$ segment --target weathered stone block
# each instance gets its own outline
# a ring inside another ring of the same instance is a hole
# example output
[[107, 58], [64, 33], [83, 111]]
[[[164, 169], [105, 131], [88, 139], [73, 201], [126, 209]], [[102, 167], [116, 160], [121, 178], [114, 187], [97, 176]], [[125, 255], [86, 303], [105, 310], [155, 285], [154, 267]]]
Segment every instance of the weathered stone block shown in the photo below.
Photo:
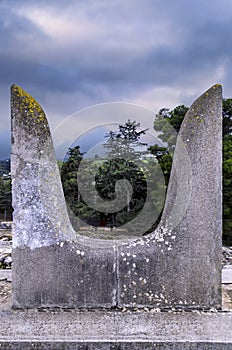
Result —
[[62, 247], [59, 245], [51, 245], [47, 247], [42, 247], [31, 250], [28, 248], [15, 248], [13, 252], [14, 267], [13, 272], [13, 307], [18, 308], [22, 307], [27, 308], [40, 307], [77, 308], [110, 308], [116, 306], [116, 284], [115, 255], [113, 249], [96, 249], [84, 246], [77, 245], [76, 242], [66, 242]]
[[215, 85], [193, 103], [184, 120], [178, 137], [164, 211], [159, 225], [156, 230], [149, 235], [125, 242], [113, 240], [107, 242], [80, 236], [73, 230], [68, 217], [57, 165], [48, 124], [44, 112], [34, 99], [17, 86], [12, 86], [12, 166], [14, 221], [13, 236], [13, 307], [18, 308], [49, 307], [80, 308], [147, 307], [195, 309], [220, 308], [221, 304], [221, 180], [221, 149], [222, 93], [220, 85]]
[[175, 313], [143, 311], [135, 312], [128, 311], [126, 312], [103, 310], [80, 311], [76, 310], [69, 312], [55, 311], [37, 312], [37, 310], [31, 310], [17, 311], [5, 310], [0, 313], [1, 320], [0, 335], [0, 349], [15, 349], [19, 350], [30, 349], [45, 350], [49, 349], [72, 350], [155, 350], [231, 350], [232, 340], [231, 313], [205, 313], [187, 312]]

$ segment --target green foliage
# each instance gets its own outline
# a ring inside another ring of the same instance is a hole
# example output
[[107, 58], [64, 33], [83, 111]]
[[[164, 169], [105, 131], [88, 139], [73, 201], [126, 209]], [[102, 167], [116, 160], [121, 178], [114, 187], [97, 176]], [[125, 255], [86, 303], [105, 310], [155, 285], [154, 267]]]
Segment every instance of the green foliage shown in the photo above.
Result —
[[[156, 116], [156, 118], [154, 124], [154, 128], [156, 131], [160, 131], [159, 137], [163, 142], [167, 143], [167, 148], [169, 152], [175, 147], [176, 142], [177, 134], [180, 128], [181, 124], [188, 109], [185, 105], [181, 105], [173, 109], [171, 112], [169, 109], [164, 108], [160, 110]], [[176, 131], [176, 133], [173, 132], [173, 127]]]
[[110, 160], [105, 162], [99, 169], [96, 176], [96, 187], [101, 197], [106, 200], [111, 200], [115, 199], [115, 186], [117, 180], [124, 179], [128, 180], [132, 186], [133, 190], [133, 194], [127, 206], [117, 213], [107, 215], [107, 220], [111, 226], [120, 226], [132, 220], [143, 207], [146, 197], [146, 189], [147, 191], [146, 179], [142, 170], [134, 163], [139, 160], [148, 152], [142, 150], [142, 148], [145, 144], [140, 141], [142, 135], [146, 134], [147, 129], [139, 130], [141, 124], [129, 119], [124, 125], [118, 125], [118, 131], [116, 132], [111, 131], [106, 135], [107, 141], [104, 146], [107, 152], [107, 155]]
[[13, 210], [11, 205], [12, 201], [11, 188], [11, 180], [9, 179], [4, 180], [3, 178], [0, 178], [0, 208], [1, 216], [3, 220], [12, 220], [12, 214]]
[[151, 146], [148, 148], [149, 152], [155, 156], [162, 170], [164, 177], [166, 186], [167, 188], [169, 180], [172, 164], [172, 157], [170, 153], [168, 152], [168, 148], [162, 147], [158, 146], [160, 145], [154, 144], [156, 145]]
[[[120, 226], [132, 220], [143, 207], [146, 196], [146, 179], [142, 170], [139, 166], [135, 164], [135, 161], [140, 159], [148, 151], [144, 151], [140, 148], [145, 145], [140, 140], [141, 136], [145, 134], [147, 130], [139, 130], [140, 124], [129, 120], [123, 125], [119, 125], [117, 132], [110, 131], [106, 136], [107, 141], [104, 145], [108, 160], [104, 162], [96, 157], [93, 159], [85, 159], [81, 166], [81, 172], [79, 166], [83, 156], [78, 146], [74, 148], [69, 149], [67, 161], [60, 165], [62, 182], [67, 205], [76, 216], [89, 224], [97, 226], [101, 225]], [[115, 200], [116, 194], [115, 190], [116, 182], [121, 179], [127, 179], [130, 183], [133, 189], [133, 195], [129, 202], [123, 209], [116, 213], [109, 213], [99, 212], [91, 208], [83, 199], [78, 188], [78, 183], [84, 185], [84, 190], [94, 203], [96, 194], [108, 202]], [[93, 191], [92, 183], [88, 182], [93, 178], [89, 174], [95, 175], [95, 184], [96, 192]]]
[[171, 114], [170, 123], [175, 129], [178, 133], [179, 132], [181, 124], [184, 118], [184, 117], [188, 110], [188, 109], [189, 108], [184, 105], [180, 105], [175, 108], [169, 113]]
[[[223, 239], [226, 244], [232, 245], [232, 99], [224, 99], [223, 102]], [[159, 136], [162, 140], [167, 143], [167, 147], [161, 147], [158, 145], [149, 146], [149, 151], [156, 156], [164, 174], [166, 184], [168, 184], [172, 162], [172, 154], [175, 147], [176, 137], [172, 137], [173, 131], [172, 126], [178, 132], [185, 115], [188, 110], [186, 106], [182, 105], [175, 108], [171, 111], [168, 109], [164, 108], [160, 110], [154, 123], [154, 130], [162, 132]]]
[[147, 145], [140, 141], [142, 135], [145, 135], [148, 129], [144, 129], [139, 131], [138, 128], [140, 128], [140, 124], [135, 121], [128, 120], [124, 125], [119, 125], [117, 132], [110, 131], [109, 133], [104, 136], [108, 139], [104, 146], [107, 151], [108, 158], [116, 157], [124, 159], [131, 159], [138, 160], [145, 152], [142, 151], [141, 147]]
[[98, 170], [96, 177], [96, 187], [99, 194], [103, 199], [108, 201], [116, 199], [115, 189], [116, 181], [121, 179], [125, 179], [129, 181], [132, 186], [133, 190], [132, 198], [127, 206], [117, 213], [108, 215], [108, 221], [115, 226], [120, 226], [130, 221], [137, 215], [138, 211], [142, 209], [144, 202], [146, 199], [146, 194], [147, 186], [145, 177], [142, 170], [135, 165], [133, 161], [127, 160], [120, 158], [115, 158], [105, 162]]
[[232, 99], [224, 99], [223, 102], [223, 238], [226, 244], [232, 245]]
[[138, 131], [138, 128], [140, 128], [140, 123], [135, 122], [137, 121], [131, 121], [129, 118], [128, 120], [124, 125], [120, 124], [118, 127], [118, 132], [116, 132], [110, 131], [109, 134], [106, 135], [106, 138], [108, 138], [108, 140], [121, 139], [127, 140], [131, 142], [139, 142], [140, 139], [142, 135], [147, 134], [145, 133], [149, 130], [147, 129], [145, 129]]
[[4, 174], [8, 174], [10, 171], [10, 161], [8, 160], [3, 160], [1, 161], [0, 162], [0, 176], [2, 176]]
[[63, 163], [60, 171], [61, 173], [61, 179], [66, 200], [69, 206], [70, 206], [72, 210], [76, 202], [79, 198], [79, 195], [77, 183], [77, 172], [83, 155], [80, 151], [79, 146], [77, 146], [73, 148], [69, 148], [68, 155], [68, 160], [64, 162]]
[[232, 99], [230, 98], [223, 100], [223, 134], [224, 136], [229, 135], [232, 133]]
[[[78, 178], [80, 164], [83, 158], [84, 153], [79, 152], [81, 147], [77, 146], [73, 148], [69, 148], [68, 155], [68, 159], [59, 165], [60, 169], [62, 183], [65, 197], [71, 222], [76, 229], [78, 229], [79, 223], [78, 219], [82, 220], [90, 224], [96, 224], [99, 214], [85, 203], [79, 191], [77, 178]], [[81, 175], [84, 179], [83, 183], [88, 187], [89, 185], [85, 178], [87, 178], [87, 173], [91, 171], [95, 171], [99, 166], [95, 163], [96, 164], [92, 164], [92, 168], [86, 166], [82, 170]]]
[[[187, 113], [188, 109], [185, 105], [180, 105], [175, 108], [171, 111], [166, 108], [161, 109], [156, 116], [154, 124], [154, 130], [162, 132], [158, 135], [160, 139], [167, 144], [167, 147], [162, 147], [157, 144], [149, 147], [148, 150], [156, 157], [163, 172], [166, 186], [168, 185], [172, 164], [172, 157], [174, 150], [176, 142], [179, 129], [186, 113]], [[176, 131], [176, 134], [173, 129], [173, 127]]]

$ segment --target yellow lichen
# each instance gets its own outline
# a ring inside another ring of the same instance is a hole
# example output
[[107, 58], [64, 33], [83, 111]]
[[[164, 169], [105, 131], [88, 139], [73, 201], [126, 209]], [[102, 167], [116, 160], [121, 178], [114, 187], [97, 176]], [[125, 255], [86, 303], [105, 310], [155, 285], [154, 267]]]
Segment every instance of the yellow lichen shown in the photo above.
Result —
[[215, 84], [213, 87], [213, 89], [217, 89], [215, 88], [220, 87], [223, 85], [219, 84]]
[[45, 122], [46, 119], [45, 114], [43, 110], [35, 99], [21, 88], [17, 85], [13, 85], [12, 87], [12, 91], [16, 96], [18, 99], [18, 107], [19, 111], [30, 117], [32, 117], [39, 122]]

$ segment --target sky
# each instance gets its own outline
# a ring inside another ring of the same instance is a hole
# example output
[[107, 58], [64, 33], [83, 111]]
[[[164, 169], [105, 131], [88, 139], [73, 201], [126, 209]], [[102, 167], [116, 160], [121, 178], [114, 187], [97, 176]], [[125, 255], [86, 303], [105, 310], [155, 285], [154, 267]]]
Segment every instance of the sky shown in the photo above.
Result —
[[[212, 85], [219, 83], [223, 84], [224, 97], [232, 97], [232, 0], [97, 0], [52, 0], [48, 1], [0, 0], [0, 159], [8, 159], [10, 152], [10, 84], [17, 84], [33, 96], [45, 110], [54, 139], [56, 149], [67, 147], [78, 137], [88, 134], [88, 130], [96, 127], [96, 142], [99, 142], [99, 135], [104, 130], [109, 130], [108, 126], [123, 120], [117, 118], [108, 107], [114, 108], [125, 104], [126, 111], [131, 106], [132, 119], [143, 115], [141, 109], [148, 111], [149, 116], [144, 123], [150, 125], [147, 120], [164, 107], [171, 109], [180, 104], [190, 105], [200, 95]], [[66, 139], [64, 134], [71, 131], [74, 118], [79, 129]], [[91, 137], [94, 144], [94, 138], [91, 130]], [[137, 116], [134, 105], [139, 111]], [[67, 119], [70, 124], [65, 128]]]

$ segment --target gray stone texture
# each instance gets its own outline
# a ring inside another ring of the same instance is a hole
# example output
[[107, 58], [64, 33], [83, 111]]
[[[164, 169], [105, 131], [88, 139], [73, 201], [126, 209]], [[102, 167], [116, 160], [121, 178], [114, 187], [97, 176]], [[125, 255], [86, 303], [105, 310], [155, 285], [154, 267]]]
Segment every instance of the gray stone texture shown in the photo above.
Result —
[[46, 341], [42, 342], [21, 342], [14, 341], [10, 342], [0, 342], [1, 349], [6, 350], [29, 350], [33, 349], [38, 350], [155, 350], [220, 350], [232, 350], [231, 344], [225, 343], [218, 343], [204, 342], [194, 343], [182, 342], [176, 343], [170, 342], [164, 343], [160, 342], [156, 343], [140, 342], [112, 342], [88, 342], [83, 344], [83, 342], [73, 342], [61, 341], [63, 342], [56, 341], [50, 342]]
[[38, 350], [155, 350], [220, 350], [232, 350], [231, 344], [225, 343], [218, 343], [204, 342], [194, 343], [182, 342], [176, 343], [170, 342], [164, 343], [160, 342], [156, 343], [140, 342], [108, 342], [88, 342], [83, 344], [83, 342], [73, 342], [61, 341], [63, 342], [56, 341], [50, 342], [46, 341], [42, 342], [21, 342], [14, 341], [10, 342], [0, 342], [1, 349], [6, 350], [29, 350], [33, 349]]
[[81, 236], [75, 233], [69, 221], [49, 129], [44, 113], [36, 101], [16, 85], [12, 87], [12, 164], [14, 217], [13, 236], [13, 308], [53, 307], [74, 308], [154, 307], [164, 309], [200, 309], [221, 308], [221, 146], [222, 94], [221, 85], [215, 85], [194, 102], [184, 120], [179, 135], [174, 157], [174, 162], [164, 210], [160, 224], [154, 232], [146, 236], [126, 241], [104, 241]]
[[18, 86], [13, 85], [11, 89], [12, 140], [11, 171], [13, 183], [12, 184], [13, 193], [12, 198], [12, 204], [14, 209], [13, 242], [13, 247], [28, 247], [32, 249], [58, 243], [59, 239], [75, 239], [75, 234], [69, 222], [63, 192], [49, 128], [47, 120], [43, 110], [35, 100]]
[[[117, 302], [116, 287], [115, 255], [113, 249], [96, 249], [83, 246], [81, 250], [79, 245], [67, 242], [61, 247], [58, 245], [51, 245], [47, 247], [39, 248], [32, 250], [28, 248], [16, 248], [13, 252], [13, 259], [14, 263], [13, 274], [13, 308], [51, 307], [74, 308], [108, 308], [115, 307]], [[27, 260], [27, 264], [21, 263]]]
[[131, 349], [142, 350], [142, 349], [183, 350], [220, 350], [232, 348], [232, 334], [231, 313], [203, 313], [193, 312], [189, 313], [185, 312], [180, 313], [154, 312], [130, 312], [108, 311], [72, 311], [68, 312], [58, 311], [49, 311], [39, 312], [35, 310], [19, 311], [15, 311], [5, 310], [0, 313], [1, 320], [0, 331], [0, 341], [1, 349], [78, 349], [93, 350], [97, 349], [110, 350], [114, 349], [121, 350], [127, 350]]
[[[141, 239], [119, 248], [119, 306], [143, 305], [167, 308], [175, 306], [179, 308], [220, 308], [221, 302], [221, 216], [221, 134], [222, 112], [222, 93], [220, 85], [215, 85], [193, 103], [184, 120], [179, 134], [173, 162], [173, 166], [163, 215], [159, 226], [156, 231], [142, 240]], [[164, 235], [160, 237], [156, 235], [160, 230]]]

